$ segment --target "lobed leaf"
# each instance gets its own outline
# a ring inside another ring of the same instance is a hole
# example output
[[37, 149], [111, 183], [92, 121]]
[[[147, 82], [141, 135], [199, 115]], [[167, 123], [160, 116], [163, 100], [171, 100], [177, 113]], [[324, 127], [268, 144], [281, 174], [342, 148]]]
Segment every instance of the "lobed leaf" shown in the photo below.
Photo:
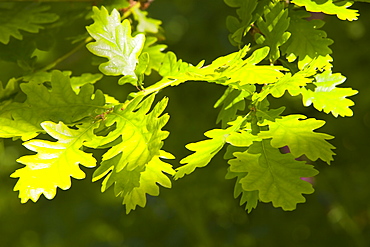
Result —
[[250, 0], [246, 1], [242, 0], [225, 0], [225, 3], [231, 7], [238, 8], [236, 12], [239, 18], [239, 19], [233, 16], [227, 16], [226, 23], [227, 27], [231, 33], [229, 36], [229, 39], [233, 45], [237, 46], [241, 46], [243, 44], [242, 39], [247, 33], [251, 29], [251, 25], [256, 19], [256, 15], [252, 15], [254, 11], [257, 6], [257, 0]]
[[19, 40], [23, 40], [23, 36], [20, 30], [25, 31], [31, 33], [38, 33], [40, 29], [44, 29], [44, 26], [42, 24], [54, 23], [60, 17], [54, 13], [50, 13], [46, 12], [51, 8], [49, 6], [40, 4], [35, 4], [11, 3], [0, 3], [0, 42], [4, 44], [8, 44], [11, 36]]
[[93, 182], [105, 177], [102, 183], [102, 191], [107, 190], [110, 186], [114, 185], [115, 195], [123, 197], [123, 204], [125, 204], [127, 213], [136, 208], [137, 205], [144, 207], [146, 203], [146, 194], [155, 196], [159, 194], [157, 183], [165, 187], [172, 187], [169, 179], [162, 172], [173, 175], [175, 171], [172, 168], [172, 166], [160, 160], [160, 158], [173, 158], [173, 156], [161, 150], [163, 144], [163, 140], [168, 136], [168, 132], [161, 129], [167, 122], [169, 118], [167, 114], [160, 116], [163, 112], [167, 104], [166, 98], [157, 103], [150, 112], [150, 109], [154, 100], [154, 94], [145, 99], [139, 96], [123, 108], [122, 104], [115, 107], [112, 111], [107, 113], [103, 120], [105, 127], [113, 129], [105, 136], [100, 136], [84, 145], [94, 148], [101, 147], [111, 147], [103, 154], [101, 164], [96, 170], [93, 175]]
[[134, 37], [131, 36], [131, 29], [130, 22], [126, 19], [121, 22], [119, 12], [114, 9], [110, 15], [105, 7], [102, 7], [101, 10], [94, 6], [93, 9], [94, 15], [92, 16], [94, 23], [86, 28], [89, 33], [96, 41], [86, 45], [87, 49], [94, 54], [101, 57], [106, 57], [110, 61], [100, 64], [99, 68], [101, 72], [107, 75], [125, 75], [124, 79], [120, 79], [121, 83], [128, 82], [136, 86], [137, 76], [135, 73], [135, 69], [137, 65], [139, 56], [144, 46], [145, 37], [143, 34], [139, 34]]
[[159, 32], [160, 25], [162, 24], [162, 21], [155, 19], [147, 17], [148, 13], [145, 11], [141, 10], [138, 8], [134, 8], [133, 11], [133, 15], [136, 21], [138, 21], [137, 30], [138, 32], [149, 33], [153, 33], [155, 34]]
[[332, 52], [329, 47], [333, 42], [333, 40], [329, 39], [325, 31], [319, 29], [324, 25], [324, 21], [318, 19], [309, 21], [305, 18], [309, 18], [309, 13], [303, 11], [299, 11], [291, 10], [290, 13], [291, 19], [290, 24], [288, 30], [291, 34], [290, 38], [282, 47], [282, 49], [286, 55], [289, 62], [294, 62], [298, 57], [298, 67], [301, 69], [311, 62], [315, 59], [320, 59], [324, 65], [319, 67], [323, 67], [327, 64], [333, 59], [329, 56]]
[[250, 191], [244, 190], [240, 181], [243, 178], [249, 173], [245, 172], [232, 172], [229, 167], [227, 172], [226, 179], [230, 179], [237, 178], [234, 189], [234, 198], [236, 198], [240, 196], [241, 195], [240, 201], [240, 205], [246, 204], [245, 208], [249, 214], [253, 209], [255, 209], [256, 208], [259, 200], [259, 194], [258, 190], [252, 191]]
[[336, 117], [339, 115], [343, 117], [348, 116], [352, 116], [353, 114], [352, 110], [348, 107], [355, 105], [352, 100], [346, 98], [354, 95], [359, 92], [350, 88], [339, 88], [335, 86], [342, 83], [343, 83], [346, 78], [339, 74], [332, 74], [331, 71], [326, 71], [321, 74], [315, 76], [316, 80], [315, 85], [317, 86], [313, 91], [308, 89], [301, 92], [304, 106], [309, 106], [312, 104], [317, 110], [322, 111], [326, 113], [332, 113]]
[[152, 69], [158, 71], [161, 66], [163, 60], [166, 54], [162, 52], [168, 47], [166, 45], [162, 44], [154, 44], [157, 42], [157, 38], [153, 37], [147, 37], [145, 41], [145, 42], [142, 53], [148, 53], [149, 55], [149, 63], [146, 69], [145, 73], [146, 75], [150, 75]]
[[233, 122], [232, 122], [230, 127], [226, 129], [215, 129], [207, 131], [204, 135], [210, 139], [194, 143], [187, 144], [186, 148], [194, 152], [194, 153], [182, 159], [180, 163], [184, 165], [176, 169], [177, 171], [174, 178], [177, 179], [181, 178], [187, 174], [191, 173], [197, 168], [203, 167], [207, 165], [211, 160], [222, 148], [226, 142], [228, 136], [232, 133], [238, 130], [244, 121], [244, 118], [240, 117]]
[[[246, 175], [239, 180], [243, 190], [251, 192], [258, 191], [259, 200], [263, 202], [272, 202], [274, 207], [282, 207], [283, 210], [295, 210], [296, 204], [305, 202], [305, 198], [301, 194], [311, 194], [314, 190], [311, 184], [301, 179], [301, 177], [310, 177], [315, 176], [318, 172], [310, 165], [305, 164], [303, 161], [297, 161], [290, 153], [286, 154], [282, 154], [279, 150], [274, 148], [270, 145], [268, 140], [264, 140], [260, 142], [256, 142], [245, 152], [238, 152], [234, 153], [236, 158], [229, 161], [230, 167], [230, 171], [237, 173], [241, 176]], [[253, 195], [251, 203], [255, 206], [256, 202], [255, 195]]]
[[262, 125], [268, 125], [269, 130], [265, 131], [261, 131], [257, 136], [264, 139], [272, 138], [271, 142], [271, 146], [275, 148], [280, 148], [288, 146], [292, 155], [297, 158], [305, 154], [308, 159], [313, 161], [320, 159], [329, 164], [333, 159], [334, 152], [332, 151], [335, 147], [326, 141], [335, 138], [327, 134], [314, 132], [315, 129], [322, 127], [325, 123], [325, 121], [312, 118], [306, 119], [306, 116], [302, 115], [288, 115], [274, 121], [276, 122], [265, 120]]
[[245, 108], [245, 98], [246, 98], [252, 94], [248, 91], [244, 90], [238, 90], [231, 88], [233, 87], [228, 87], [225, 91], [224, 93], [219, 100], [215, 103], [214, 107], [216, 108], [221, 106], [222, 105], [221, 109], [217, 117], [216, 123], [222, 122], [222, 127], [225, 128], [229, 122], [233, 121], [237, 115], [235, 114], [239, 111], [243, 111]]
[[[4, 138], [15, 137], [20, 137], [24, 140], [31, 139], [44, 130], [39, 126], [42, 122], [50, 120], [56, 122], [62, 121], [66, 124], [72, 124], [84, 118], [88, 117], [92, 118], [105, 110], [104, 106], [105, 102], [104, 96], [101, 91], [92, 92], [94, 89], [92, 85], [88, 84], [81, 87], [78, 95], [72, 89], [69, 76], [65, 76], [61, 71], [54, 71], [50, 74], [40, 74], [33, 78], [29, 78], [31, 82], [21, 84], [19, 88], [26, 94], [27, 98], [24, 103], [14, 102], [4, 107], [0, 114], [0, 137]], [[51, 88], [46, 87], [50, 79]]]
[[[102, 166], [97, 169], [94, 174], [94, 180], [99, 179], [107, 174], [110, 168], [104, 162], [109, 162], [109, 164], [113, 164], [117, 173], [125, 167], [128, 172], [137, 168], [142, 169], [154, 156], [159, 155], [160, 150], [163, 145], [163, 140], [168, 136], [168, 132], [160, 129], [167, 123], [169, 116], [166, 114], [159, 116], [163, 113], [168, 101], [166, 97], [155, 105], [151, 112], [150, 110], [151, 106], [154, 100], [154, 95], [152, 95], [143, 100], [143, 97], [138, 97], [128, 104], [126, 108], [122, 109], [122, 105], [116, 106], [113, 111], [109, 112], [105, 117], [104, 122], [105, 126], [115, 128], [109, 134], [86, 144], [90, 147], [95, 148], [112, 143], [112, 146], [102, 155]], [[108, 161], [114, 158], [114, 161]]]
[[308, 79], [304, 73], [299, 73], [299, 72], [292, 75], [289, 73], [286, 74], [277, 81], [277, 82], [264, 86], [260, 93], [258, 94], [253, 95], [253, 100], [256, 99], [261, 102], [264, 99], [270, 94], [276, 98], [280, 98], [284, 95], [285, 91], [289, 91], [290, 95], [295, 96], [301, 93], [303, 87], [312, 82], [313, 80], [309, 78]]
[[314, 12], [322, 12], [326, 14], [335, 15], [337, 15], [338, 18], [342, 20], [346, 20], [350, 21], [357, 20], [359, 15], [358, 10], [348, 9], [348, 7], [351, 7], [353, 3], [352, 1], [344, 1], [336, 2], [332, 0], [318, 1], [320, 0], [292, 0], [292, 4], [293, 3], [299, 6], [303, 6], [305, 7], [307, 11]]
[[67, 191], [71, 186], [71, 181], [70, 177], [81, 179], [85, 178], [85, 173], [79, 167], [80, 164], [86, 167], [95, 167], [96, 161], [92, 154], [88, 154], [81, 150], [85, 142], [94, 138], [93, 130], [97, 127], [97, 123], [79, 125], [77, 129], [71, 129], [61, 122], [57, 124], [47, 121], [40, 124], [46, 133], [59, 141], [53, 142], [45, 140], [34, 139], [24, 143], [23, 145], [30, 150], [37, 152], [37, 154], [31, 155], [26, 155], [16, 160], [26, 166], [13, 172], [10, 177], [19, 178], [17, 183], [14, 188], [15, 191], [19, 190], [19, 197], [22, 203], [26, 202], [30, 199], [36, 203], [42, 193], [48, 199], [54, 199], [57, 187]]
[[2, 102], [6, 100], [14, 95], [19, 91], [18, 80], [14, 78], [13, 78], [9, 80], [4, 88], [3, 84], [0, 80], [0, 102]]
[[[101, 188], [102, 192], [106, 191], [110, 186], [114, 184], [114, 192], [116, 196], [123, 197], [123, 204], [126, 205], [126, 214], [135, 209], [137, 205], [143, 207], [146, 205], [146, 194], [157, 196], [159, 195], [159, 189], [158, 185], [168, 188], [171, 188], [171, 181], [164, 173], [174, 175], [175, 171], [170, 164], [164, 162], [159, 158], [172, 158], [174, 157], [170, 154], [160, 150], [160, 155], [156, 155], [143, 167], [141, 166], [129, 171], [126, 167], [119, 171], [113, 168], [116, 166], [115, 160], [120, 158], [118, 157], [124, 154], [121, 154], [115, 157], [102, 163], [101, 167], [106, 167], [108, 172], [109, 172], [102, 183], [102, 187]], [[96, 181], [99, 177], [94, 177], [92, 181]]]
[[281, 71], [288, 70], [281, 66], [260, 65], [256, 65], [268, 56], [270, 48], [266, 46], [256, 50], [247, 58], [243, 60], [249, 49], [249, 46], [245, 46], [244, 48], [237, 52], [232, 53], [226, 56], [218, 58], [210, 65], [200, 69], [200, 73], [204, 74], [209, 81], [213, 81], [220, 84], [233, 86], [231, 87], [244, 90], [246, 85], [251, 84], [268, 84], [276, 82], [281, 77], [285, 75]]
[[290, 20], [288, 16], [288, 9], [285, 9], [283, 2], [271, 2], [265, 9], [262, 16], [258, 18], [256, 23], [261, 33], [256, 33], [255, 36], [256, 43], [262, 46], [267, 46], [270, 48], [269, 59], [273, 64], [280, 56], [280, 52], [279, 47], [286, 42], [290, 38], [290, 34], [287, 30], [289, 26]]

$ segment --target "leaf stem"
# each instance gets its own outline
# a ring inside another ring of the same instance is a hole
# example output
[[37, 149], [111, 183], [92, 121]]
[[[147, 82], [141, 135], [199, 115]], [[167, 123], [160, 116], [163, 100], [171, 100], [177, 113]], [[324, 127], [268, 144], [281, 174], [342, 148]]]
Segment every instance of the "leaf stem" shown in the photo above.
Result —
[[[164, 78], [156, 83], [138, 92], [131, 93], [129, 96], [133, 98], [140, 96], [146, 96], [150, 94], [159, 92], [162, 89], [172, 85], [172, 84], [178, 80], [179, 79], [174, 79], [170, 80], [168, 78], [164, 77], [166, 78]], [[164, 83], [162, 81], [164, 80], [168, 80], [170, 81], [168, 81]]]

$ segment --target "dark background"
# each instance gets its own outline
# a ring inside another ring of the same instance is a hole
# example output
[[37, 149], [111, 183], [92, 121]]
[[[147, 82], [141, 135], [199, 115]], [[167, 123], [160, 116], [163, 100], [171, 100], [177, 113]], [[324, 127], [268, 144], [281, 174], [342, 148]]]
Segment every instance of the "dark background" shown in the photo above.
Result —
[[[37, 203], [29, 202], [23, 205], [17, 197], [19, 193], [11, 191], [17, 181], [8, 176], [21, 166], [14, 161], [25, 151], [19, 141], [13, 142], [7, 139], [5, 151], [0, 159], [0, 246], [15, 247], [69, 247], [73, 246], [104, 247], [155, 247], [180, 246], [209, 247], [213, 246], [228, 247], [282, 246], [287, 247], [370, 246], [370, 164], [369, 160], [370, 118], [369, 76], [370, 72], [370, 7], [366, 4], [356, 3], [353, 8], [360, 9], [360, 20], [352, 22], [345, 22], [331, 16], [325, 17], [326, 24], [323, 28], [335, 42], [332, 46], [334, 61], [333, 72], [340, 72], [348, 78], [344, 86], [359, 90], [359, 94], [351, 98], [355, 101], [353, 118], [338, 118], [302, 106], [301, 100], [285, 98], [277, 101], [276, 106], [287, 105], [285, 114], [298, 113], [328, 121], [321, 131], [335, 136], [331, 143], [337, 147], [335, 161], [329, 166], [318, 161], [314, 164], [320, 172], [314, 182], [315, 193], [307, 196], [307, 203], [298, 205], [296, 211], [288, 212], [273, 208], [271, 204], [260, 203], [249, 215], [239, 203], [239, 199], [233, 199], [234, 180], [224, 180], [228, 165], [219, 154], [206, 168], [198, 169], [192, 174], [174, 182], [172, 190], [161, 188], [160, 197], [149, 197], [146, 208], [139, 208], [127, 215], [119, 197], [115, 198], [111, 189], [104, 194], [100, 193], [99, 182], [91, 183], [91, 170], [83, 168], [87, 175], [85, 180], [73, 180], [71, 189], [67, 191], [58, 190], [57, 196], [51, 202], [42, 196]], [[227, 15], [235, 15], [235, 10], [228, 7], [220, 0], [156, 0], [148, 10], [153, 18], [162, 19], [169, 48], [185, 61], [195, 64], [204, 59], [208, 63], [217, 57], [235, 51], [228, 41], [225, 20]], [[170, 100], [167, 112], [172, 116], [166, 128], [171, 134], [165, 143], [164, 149], [178, 156], [173, 165], [177, 166], [179, 160], [190, 153], [183, 147], [187, 143], [201, 140], [205, 131], [216, 127], [215, 122], [218, 111], [212, 106], [223, 93], [224, 87], [202, 82], [191, 82], [163, 90], [158, 96], [168, 96]], [[96, 66], [91, 66], [90, 55], [85, 48], [55, 68], [62, 70], [72, 70], [75, 75], [87, 72], [97, 72]], [[118, 86], [115, 78], [107, 78], [95, 85], [123, 101], [133, 86]], [[62, 39], [53, 41], [54, 52], [51, 59], [71, 49], [70, 41]], [[1, 81], [5, 82], [12, 76], [17, 76], [17, 69], [9, 63], [1, 61]], [[71, 26], [59, 32], [69, 37], [74, 32], [78, 33], [92, 22], [86, 19], [86, 23]], [[75, 8], [71, 3], [64, 3], [57, 8]], [[51, 41], [45, 38], [46, 43]]]

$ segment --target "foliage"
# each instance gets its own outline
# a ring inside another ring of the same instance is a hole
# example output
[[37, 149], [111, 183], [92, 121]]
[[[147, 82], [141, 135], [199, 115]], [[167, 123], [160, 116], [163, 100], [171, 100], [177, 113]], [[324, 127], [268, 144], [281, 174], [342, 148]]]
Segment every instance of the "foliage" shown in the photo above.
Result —
[[[48, 199], [54, 198], [58, 187], [64, 190], [71, 188], [71, 177], [82, 180], [86, 176], [79, 166], [96, 167], [92, 178], [93, 182], [102, 179], [102, 193], [113, 185], [115, 195], [122, 197], [128, 213], [138, 205], [142, 207], [146, 205], [146, 194], [156, 197], [159, 193], [159, 185], [170, 189], [171, 181], [166, 174], [171, 175], [177, 180], [211, 163], [213, 157], [227, 146], [225, 158], [228, 164], [226, 179], [236, 178], [234, 197], [241, 196], [241, 204], [247, 203], [246, 208], [249, 212], [260, 202], [271, 202], [274, 207], [280, 207], [284, 210], [295, 210], [297, 203], [305, 202], [303, 195], [313, 193], [313, 186], [301, 177], [314, 177], [319, 172], [313, 167], [319, 159], [329, 164], [333, 160], [334, 146], [328, 142], [333, 136], [315, 131], [326, 123], [300, 114], [283, 115], [284, 107], [273, 109], [269, 104], [285, 96], [301, 98], [303, 105], [334, 116], [352, 116], [353, 101], [347, 98], [356, 94], [356, 90], [338, 86], [347, 80], [342, 74], [332, 72], [332, 51], [329, 47], [333, 42], [322, 29], [324, 20], [308, 20], [310, 10], [336, 16], [342, 20], [354, 21], [359, 17], [357, 11], [349, 8], [352, 2], [338, 3], [329, 1], [319, 4], [315, 1], [264, 1], [225, 0], [226, 4], [236, 9], [237, 17], [231, 16], [227, 18], [230, 42], [240, 49], [227, 55], [218, 57], [207, 66], [203, 60], [196, 65], [182, 61], [162, 43], [161, 21], [150, 18], [144, 9], [149, 6], [143, 2], [130, 1], [118, 6], [114, 3], [89, 9], [81, 7], [80, 21], [90, 17], [93, 23], [86, 26], [87, 31], [70, 38], [75, 47], [53, 63], [41, 68], [37, 67], [35, 54], [39, 49], [37, 45], [27, 47], [29, 56], [20, 61], [15, 53], [3, 59], [14, 63], [22, 69], [22, 75], [11, 79], [0, 87], [0, 138], [22, 139], [24, 147], [37, 153], [23, 156], [16, 161], [26, 166], [15, 171], [10, 177], [19, 178], [14, 190], [18, 191], [22, 204], [30, 199], [36, 203], [42, 193]], [[170, 132], [163, 130], [170, 117], [164, 112], [168, 102], [167, 96], [160, 100], [155, 98], [159, 91], [169, 86], [175, 86], [189, 81], [215, 83], [224, 87], [226, 91], [214, 105], [220, 109], [217, 123], [221, 122], [221, 127], [206, 131], [204, 135], [210, 139], [187, 144], [186, 148], [194, 152], [180, 160], [181, 166], [174, 169], [161, 159], [172, 159], [176, 157], [161, 149]], [[45, 29], [52, 33], [68, 22], [64, 12], [59, 12], [49, 3], [6, 3], [0, 5], [3, 32], [0, 37], [2, 48], [21, 46], [34, 38]], [[85, 46], [90, 53], [102, 74], [86, 73], [79, 76], [72, 76], [71, 71], [57, 71], [58, 63]], [[130, 83], [135, 87], [122, 102], [99, 90], [94, 90], [94, 83], [109, 76], [122, 76], [118, 81], [119, 85]], [[147, 86], [145, 78], [153, 73], [161, 79]], [[303, 156], [312, 164], [297, 160]], [[291, 152], [283, 153], [282, 148], [288, 148]], [[15, 16], [14, 9], [21, 6]]]

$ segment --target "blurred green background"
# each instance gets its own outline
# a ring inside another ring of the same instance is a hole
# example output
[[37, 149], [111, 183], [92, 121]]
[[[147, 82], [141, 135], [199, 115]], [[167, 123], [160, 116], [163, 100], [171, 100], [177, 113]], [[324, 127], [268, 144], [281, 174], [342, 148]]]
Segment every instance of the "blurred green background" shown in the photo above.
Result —
[[[335, 159], [331, 166], [318, 162], [314, 164], [320, 172], [314, 181], [315, 193], [307, 196], [307, 203], [298, 205], [296, 211], [288, 212], [273, 208], [271, 204], [259, 203], [258, 207], [248, 215], [239, 203], [239, 199], [233, 199], [234, 180], [224, 180], [228, 165], [219, 154], [206, 168], [198, 169], [192, 174], [174, 182], [172, 189], [161, 189], [160, 197], [149, 197], [146, 208], [139, 208], [127, 215], [119, 197], [115, 198], [111, 189], [104, 194], [100, 193], [99, 182], [91, 183], [91, 169], [82, 169], [88, 174], [85, 180], [73, 180], [71, 189], [67, 191], [58, 190], [56, 198], [50, 201], [42, 197], [37, 203], [29, 202], [22, 205], [17, 197], [18, 193], [11, 191], [17, 180], [8, 177], [14, 170], [22, 166], [14, 162], [25, 150], [18, 141], [5, 140], [6, 147], [0, 159], [0, 246], [9, 247], [155, 247], [179, 246], [194, 247], [239, 247], [280, 246], [285, 247], [370, 246], [370, 164], [368, 155], [370, 146], [370, 42], [370, 4], [355, 3], [354, 8], [360, 9], [360, 20], [353, 22], [340, 21], [334, 17], [325, 17], [326, 24], [323, 28], [335, 42], [332, 46], [334, 61], [334, 72], [340, 72], [348, 78], [343, 86], [355, 88], [361, 93], [351, 98], [357, 103], [353, 108], [355, 115], [350, 118], [338, 118], [303, 107], [300, 99], [284, 99], [277, 102], [277, 106], [286, 105], [288, 109], [283, 114], [298, 113], [328, 121], [321, 131], [336, 136], [332, 143], [337, 147]], [[157, 0], [149, 7], [150, 16], [162, 20], [169, 50], [174, 51], [181, 59], [195, 64], [205, 58], [207, 63], [217, 57], [236, 50], [228, 42], [225, 20], [227, 15], [234, 15], [235, 10], [228, 7], [220, 0]], [[187, 143], [201, 140], [205, 131], [216, 127], [215, 122], [218, 111], [212, 106], [223, 93], [224, 87], [198, 82], [191, 82], [161, 91], [158, 97], [169, 96], [170, 100], [167, 112], [172, 116], [166, 129], [172, 131], [163, 148], [178, 157], [173, 163], [176, 167], [179, 160], [190, 153], [183, 147]], [[56, 67], [61, 70], [73, 70], [74, 75], [89, 72], [97, 72], [96, 66], [92, 66], [89, 54], [85, 48]], [[118, 86], [115, 78], [105, 78], [95, 86], [123, 101], [133, 86]], [[40, 43], [53, 47], [55, 58], [72, 48], [67, 39], [53, 40], [46, 31]], [[68, 37], [78, 33], [92, 21], [84, 22], [72, 22], [57, 31]], [[0, 62], [0, 80], [4, 82], [19, 73], [17, 67], [7, 62]], [[78, 4], [65, 2], [55, 8], [69, 10], [72, 18], [78, 16], [79, 4], [92, 5], [88, 2]], [[45, 62], [52, 58], [44, 57]]]

